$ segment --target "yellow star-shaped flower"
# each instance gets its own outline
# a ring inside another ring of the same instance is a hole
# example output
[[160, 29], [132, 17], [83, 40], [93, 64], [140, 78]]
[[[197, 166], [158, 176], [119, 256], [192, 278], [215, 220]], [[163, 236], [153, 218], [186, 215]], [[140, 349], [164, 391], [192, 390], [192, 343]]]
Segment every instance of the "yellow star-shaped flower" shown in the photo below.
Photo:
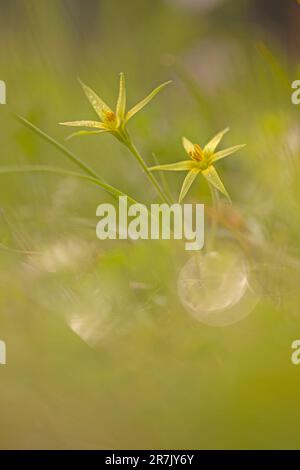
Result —
[[213, 137], [209, 143], [202, 149], [199, 144], [194, 144], [184, 137], [182, 139], [183, 146], [190, 158], [190, 160], [186, 160], [171, 164], [154, 166], [149, 170], [178, 171], [188, 171], [188, 173], [184, 180], [179, 197], [179, 202], [181, 202], [186, 195], [197, 175], [201, 173], [211, 185], [223, 194], [230, 200], [230, 197], [223, 184], [213, 164], [217, 161], [228, 156], [244, 147], [246, 145], [238, 145], [216, 152], [216, 149], [225, 133], [229, 131], [228, 127]]
[[65, 122], [59, 123], [62, 125], [76, 127], [83, 127], [97, 129], [92, 131], [83, 130], [75, 133], [70, 136], [92, 134], [105, 132], [109, 132], [116, 136], [119, 140], [127, 142], [128, 140], [128, 134], [126, 128], [126, 124], [130, 119], [153, 99], [158, 92], [168, 84], [172, 82], [169, 81], [164, 83], [155, 89], [141, 101], [127, 112], [126, 111], [126, 94], [125, 77], [124, 73], [120, 73], [119, 93], [115, 112], [90, 88], [83, 83], [80, 82], [87, 97], [101, 121], [94, 121], [86, 120]]

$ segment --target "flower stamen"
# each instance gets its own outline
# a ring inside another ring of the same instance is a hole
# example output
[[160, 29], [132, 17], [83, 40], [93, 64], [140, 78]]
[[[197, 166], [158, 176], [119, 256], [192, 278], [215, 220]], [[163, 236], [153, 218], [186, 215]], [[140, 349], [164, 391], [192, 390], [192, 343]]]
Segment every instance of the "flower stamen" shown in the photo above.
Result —
[[189, 153], [190, 157], [195, 161], [197, 161], [199, 162], [203, 160], [203, 152], [200, 146], [201, 145], [195, 144], [193, 150], [190, 152]]
[[116, 116], [114, 112], [112, 111], [105, 111], [105, 121], [110, 122], [114, 122], [116, 120]]

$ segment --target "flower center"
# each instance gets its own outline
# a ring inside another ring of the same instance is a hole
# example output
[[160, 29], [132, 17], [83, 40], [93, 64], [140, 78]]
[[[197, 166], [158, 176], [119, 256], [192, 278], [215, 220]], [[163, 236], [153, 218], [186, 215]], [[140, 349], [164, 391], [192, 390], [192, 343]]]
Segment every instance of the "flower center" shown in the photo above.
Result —
[[199, 162], [203, 160], [204, 154], [203, 156], [203, 152], [201, 148], [198, 144], [195, 144], [193, 149], [194, 150], [190, 152], [190, 157], [194, 160]]
[[111, 123], [115, 121], [116, 117], [115, 113], [111, 111], [106, 111], [105, 114], [105, 119], [106, 121]]

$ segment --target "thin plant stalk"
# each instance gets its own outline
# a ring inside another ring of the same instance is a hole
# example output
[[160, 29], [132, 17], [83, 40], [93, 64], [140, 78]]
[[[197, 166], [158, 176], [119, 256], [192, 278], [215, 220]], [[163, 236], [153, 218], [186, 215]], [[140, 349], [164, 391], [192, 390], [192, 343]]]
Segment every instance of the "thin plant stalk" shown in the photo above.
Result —
[[143, 158], [131, 140], [129, 140], [125, 142], [124, 143], [129, 150], [136, 159], [149, 180], [152, 184], [160, 196], [163, 202], [167, 203], [168, 204], [169, 202], [167, 197], [164, 192], [161, 188], [158, 182], [154, 176], [149, 169]]
[[208, 252], [213, 250], [215, 243], [216, 239], [218, 222], [218, 218], [220, 207], [220, 199], [218, 191], [217, 191], [211, 183], [209, 183], [209, 186], [211, 194], [212, 199], [213, 211], [211, 224], [210, 229], [208, 245]]
[[121, 196], [126, 196], [132, 205], [138, 202], [126, 194], [110, 185], [92, 176], [84, 174], [74, 172], [54, 167], [38, 165], [27, 165], [23, 166], [13, 167], [15, 166], [0, 167], [0, 174], [17, 173], [28, 173], [39, 172], [52, 173], [69, 176], [89, 181], [101, 187], [105, 191], [117, 199]]
[[[16, 117], [20, 122], [63, 153], [74, 163], [83, 170], [86, 174], [102, 183], [103, 182], [103, 186], [108, 186], [92, 168], [90, 167], [72, 152], [53, 138], [44, 132], [36, 126], [21, 116], [16, 114]], [[145, 162], [135, 146], [130, 139], [122, 140], [122, 141], [138, 161], [144, 172], [147, 176], [160, 195], [162, 200], [167, 203], [168, 203], [167, 197], [165, 195], [159, 184], [153, 175], [149, 170]], [[118, 191], [122, 195], [127, 195]], [[133, 199], [128, 196], [128, 200]], [[113, 189], [118, 192], [114, 187]]]
[[[160, 172], [160, 177], [162, 186], [165, 193], [168, 199], [170, 205], [172, 205], [174, 202], [171, 193], [170, 187], [165, 176], [164, 172]], [[152, 153], [154, 163], [156, 164], [154, 165], [159, 165], [160, 163], [155, 153]]]
[[100, 176], [97, 173], [78, 157], [64, 146], [33, 124], [26, 119], [19, 115], [15, 115], [17, 120], [34, 132], [46, 141], [55, 147], [68, 157], [69, 159], [84, 171], [84, 172], [92, 177], [98, 179], [100, 182], [101, 180]]
[[[48, 171], [64, 174], [68, 174], [71, 176], [89, 180], [89, 181], [93, 182], [112, 195], [116, 200], [120, 196], [127, 196], [129, 202], [133, 203], [137, 202], [133, 198], [115, 188], [107, 183], [90, 167], [72, 152], [53, 138], [33, 124], [26, 119], [19, 115], [15, 115], [17, 120], [34, 132], [43, 139], [49, 143], [60, 151], [66, 156], [82, 170], [84, 171], [86, 175], [76, 173], [61, 169], [51, 167], [41, 166], [27, 166], [27, 172], [34, 171]], [[40, 168], [36, 170], [35, 168]], [[6, 172], [1, 170], [0, 170], [2, 172]], [[48, 170], [44, 169], [47, 168]]]

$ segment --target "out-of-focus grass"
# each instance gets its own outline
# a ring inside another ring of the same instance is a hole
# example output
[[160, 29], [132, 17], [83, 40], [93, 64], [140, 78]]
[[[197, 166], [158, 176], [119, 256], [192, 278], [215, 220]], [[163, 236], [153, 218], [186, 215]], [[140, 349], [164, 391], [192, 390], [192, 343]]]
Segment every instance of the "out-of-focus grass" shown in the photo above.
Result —
[[[220, 163], [220, 171], [237, 208], [257, 236], [250, 255], [256, 261], [263, 294], [255, 310], [244, 321], [225, 328], [211, 328], [194, 321], [179, 303], [176, 284], [178, 273], [190, 255], [180, 246], [166, 242], [102, 242], [95, 240], [95, 206], [112, 199], [97, 188], [70, 178], [34, 174], [1, 176], [1, 243], [10, 248], [0, 251], [0, 338], [7, 342], [8, 364], [0, 369], [0, 448], [287, 448], [298, 447], [299, 414], [298, 405], [300, 370], [290, 364], [291, 342], [299, 336], [299, 153], [299, 110], [290, 104], [290, 92], [283, 78], [294, 79], [279, 44], [258, 29], [253, 36], [252, 25], [243, 28], [228, 12], [228, 4], [240, 2], [226, 2], [221, 10], [204, 17], [162, 1], [96, 2], [98, 8], [78, 14], [70, 2], [28, 2], [2, 2], [0, 62], [1, 78], [7, 82], [9, 108], [21, 114], [62, 142], [67, 132], [56, 124], [76, 116], [94, 116], [76, 80], [78, 75], [109, 100], [114, 100], [118, 71], [126, 71], [132, 104], [162, 81], [172, 77], [175, 83], [130, 124], [130, 130], [151, 165], [153, 150], [162, 164], [182, 159], [181, 135], [201, 144], [226, 125], [232, 127], [225, 144], [248, 143], [242, 153]], [[108, 135], [78, 138], [66, 144], [108, 181], [139, 200], [151, 202], [156, 197], [130, 155]], [[46, 164], [74, 170], [62, 155], [15, 121], [3, 105], [0, 109], [1, 141], [1, 165]], [[189, 200], [209, 202], [208, 189], [202, 183], [194, 186]], [[182, 175], [166, 175], [174, 196], [178, 196]], [[259, 41], [265, 41], [275, 57], [276, 68], [262, 52]], [[12, 250], [33, 251], [23, 255]]]

